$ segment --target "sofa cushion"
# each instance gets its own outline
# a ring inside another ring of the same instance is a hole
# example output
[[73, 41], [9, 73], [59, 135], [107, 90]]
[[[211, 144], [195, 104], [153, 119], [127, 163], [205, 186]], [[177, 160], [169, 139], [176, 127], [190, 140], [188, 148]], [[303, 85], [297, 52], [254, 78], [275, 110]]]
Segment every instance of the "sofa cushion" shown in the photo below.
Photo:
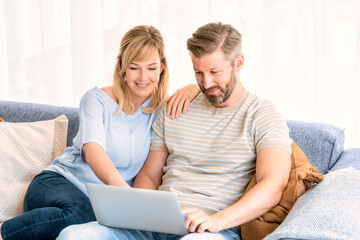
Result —
[[7, 122], [32, 122], [37, 121], [50, 120], [55, 118], [61, 115], [65, 115], [68, 120], [67, 147], [68, 146], [72, 145], [73, 138], [74, 138], [78, 131], [79, 125], [79, 112], [78, 108], [72, 107], [67, 107], [51, 105], [44, 104], [30, 103], [24, 102], [8, 101], [0, 100], [0, 117], [4, 119]]
[[309, 190], [302, 196], [297, 201], [282, 224], [271, 234], [266, 237], [265, 240], [286, 239], [325, 239], [329, 240], [342, 239], [355, 240], [359, 239], [360, 233], [360, 220], [359, 216], [360, 210], [360, 203], [359, 199], [360, 193], [360, 171], [348, 169], [343, 169], [326, 174], [323, 181]]
[[353, 149], [348, 149], [343, 152], [340, 157], [336, 163], [332, 168], [331, 171], [339, 170], [341, 169], [350, 168], [350, 167], [360, 171], [360, 148], [351, 148]]
[[53, 120], [27, 123], [14, 123], [4, 122], [0, 123], [0, 222], [20, 214], [23, 210], [23, 201], [25, 193], [29, 184], [35, 175], [39, 173], [50, 164], [55, 157], [61, 155], [66, 146], [67, 126], [67, 120], [65, 116], [61, 116]]
[[[291, 168], [289, 176], [289, 180], [279, 203], [272, 209], [261, 216], [240, 226], [241, 232], [241, 240], [260, 240], [275, 230], [284, 219], [293, 206], [296, 200], [312, 185], [319, 182], [323, 179], [323, 175], [319, 173], [316, 168], [312, 167], [303, 151], [293, 142], [291, 146], [292, 151], [291, 158]], [[248, 192], [256, 183], [256, 174], [252, 178], [245, 191]]]
[[308, 158], [311, 164], [318, 169], [320, 173], [325, 174], [333, 167], [342, 153], [344, 149], [344, 131], [337, 127], [331, 125], [319, 123], [315, 123], [299, 121], [287, 121], [288, 126], [290, 130], [290, 136], [304, 152]]

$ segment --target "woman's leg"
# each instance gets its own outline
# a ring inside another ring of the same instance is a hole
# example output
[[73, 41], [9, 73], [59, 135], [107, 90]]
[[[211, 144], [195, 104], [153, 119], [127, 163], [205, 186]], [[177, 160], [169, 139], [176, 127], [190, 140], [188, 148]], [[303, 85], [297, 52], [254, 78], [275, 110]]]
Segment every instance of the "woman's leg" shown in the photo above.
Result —
[[0, 226], [0, 240], [4, 240], [3, 239], [1, 236], [1, 227], [3, 223], [1, 221]]
[[48, 171], [44, 171], [34, 178], [29, 187], [24, 200], [24, 214], [8, 220], [4, 222], [1, 228], [1, 234], [4, 240], [21, 239], [55, 239], [62, 229], [70, 225], [95, 221], [95, 217], [88, 197], [64, 177], [54, 172]]

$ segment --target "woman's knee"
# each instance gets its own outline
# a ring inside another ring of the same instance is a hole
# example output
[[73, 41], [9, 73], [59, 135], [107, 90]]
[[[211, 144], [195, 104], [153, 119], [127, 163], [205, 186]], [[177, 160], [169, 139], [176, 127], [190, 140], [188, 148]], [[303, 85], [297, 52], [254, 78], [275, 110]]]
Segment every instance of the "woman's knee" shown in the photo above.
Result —
[[68, 203], [67, 202], [67, 206], [62, 206], [61, 210], [64, 217], [67, 221], [69, 225], [78, 224], [88, 223], [89, 222], [96, 221], [96, 218], [92, 208], [90, 202], [88, 203], [85, 201], [73, 201]]

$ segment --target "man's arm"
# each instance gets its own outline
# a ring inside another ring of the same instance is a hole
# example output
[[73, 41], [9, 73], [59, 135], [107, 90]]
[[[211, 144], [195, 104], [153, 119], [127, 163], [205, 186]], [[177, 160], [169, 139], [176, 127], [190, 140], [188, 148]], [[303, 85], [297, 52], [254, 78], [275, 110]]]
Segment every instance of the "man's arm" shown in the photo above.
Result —
[[268, 148], [260, 151], [257, 156], [256, 169], [256, 174], [257, 184], [236, 203], [204, 219], [204, 214], [200, 214], [198, 209], [184, 209], [182, 213], [188, 215], [185, 222], [190, 232], [202, 232], [206, 230], [210, 232], [218, 232], [225, 229], [235, 227], [254, 219], [265, 213], [274, 207], [280, 200], [288, 181], [291, 165], [290, 154], [285, 150], [274, 148]]
[[163, 171], [163, 167], [166, 165], [166, 161], [168, 156], [168, 152], [150, 150], [149, 154], [145, 163], [135, 179], [134, 186], [136, 188], [140, 188], [153, 189], [157, 190], [160, 185], [162, 182]]

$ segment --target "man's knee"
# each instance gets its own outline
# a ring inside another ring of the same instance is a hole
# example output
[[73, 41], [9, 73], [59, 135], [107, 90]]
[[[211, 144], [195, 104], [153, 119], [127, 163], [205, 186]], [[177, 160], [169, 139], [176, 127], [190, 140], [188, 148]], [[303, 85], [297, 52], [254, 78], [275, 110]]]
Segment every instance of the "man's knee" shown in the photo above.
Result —
[[106, 239], [107, 231], [106, 227], [100, 225], [96, 222], [90, 222], [90, 223], [74, 225], [69, 226], [62, 230], [59, 235], [57, 239], [58, 240], [66, 240], [97, 239]]
[[219, 240], [219, 238], [217, 238], [214, 234], [210, 234], [210, 233], [205, 232], [201, 234], [197, 233], [192, 233], [185, 236], [180, 239], [183, 240], [206, 240], [204, 239], [209, 240]]
[[201, 234], [199, 233], [192, 233], [185, 236], [180, 239], [182, 240], [225, 240], [232, 239], [234, 238], [229, 238], [220, 233], [213, 233], [205, 232]]

